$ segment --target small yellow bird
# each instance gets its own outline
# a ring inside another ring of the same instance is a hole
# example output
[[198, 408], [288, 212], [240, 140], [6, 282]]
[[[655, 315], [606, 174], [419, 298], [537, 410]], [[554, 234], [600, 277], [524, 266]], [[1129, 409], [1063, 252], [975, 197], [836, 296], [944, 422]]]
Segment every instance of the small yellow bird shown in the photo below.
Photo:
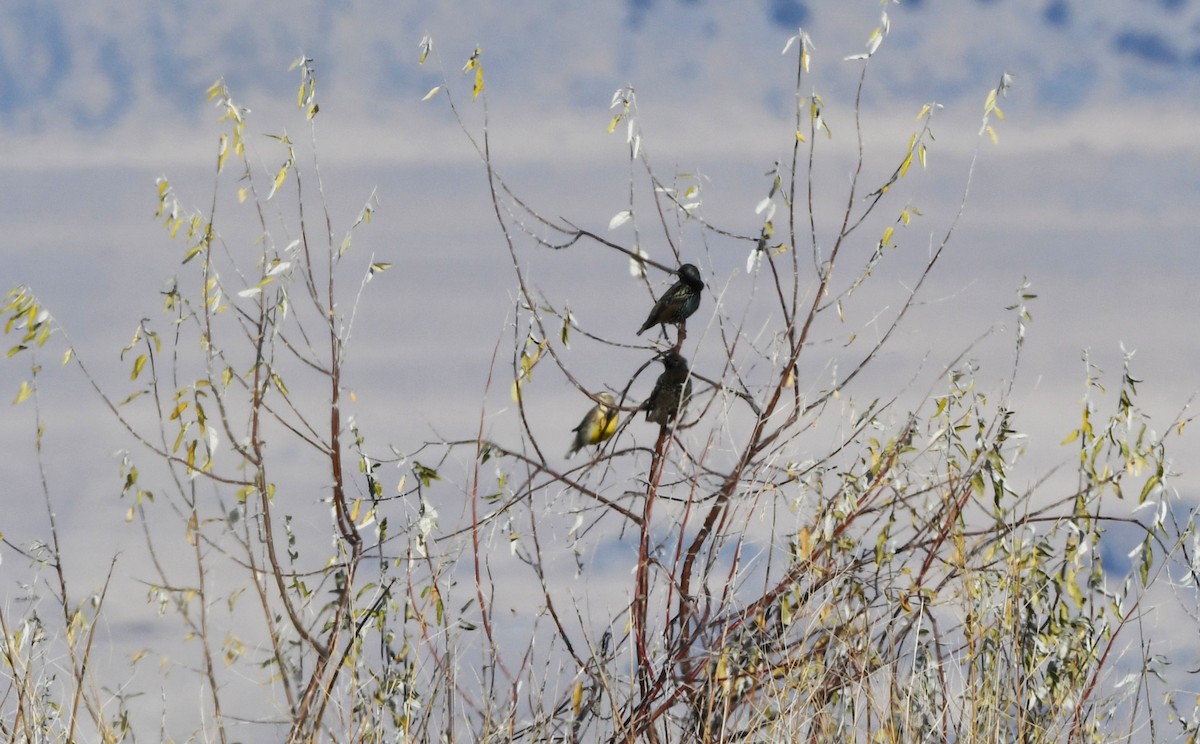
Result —
[[569, 459], [578, 451], [588, 445], [599, 445], [613, 436], [619, 423], [619, 412], [615, 409], [615, 398], [609, 392], [602, 392], [596, 396], [599, 401], [587, 414], [577, 427], [572, 430], [576, 433], [572, 446], [565, 455]]

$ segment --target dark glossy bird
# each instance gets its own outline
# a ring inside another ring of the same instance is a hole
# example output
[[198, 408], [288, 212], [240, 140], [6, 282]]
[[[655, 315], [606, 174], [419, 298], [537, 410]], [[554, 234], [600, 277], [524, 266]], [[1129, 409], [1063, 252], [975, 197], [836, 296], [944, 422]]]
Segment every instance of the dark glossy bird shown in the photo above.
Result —
[[687, 360], [676, 352], [670, 351], [663, 354], [661, 360], [665, 369], [658, 379], [648, 399], [641, 405], [646, 412], [646, 420], [668, 426], [683, 410], [690, 400], [692, 389]]
[[568, 459], [572, 457], [582, 448], [589, 445], [598, 445], [612, 437], [616, 430], [619, 422], [619, 417], [614, 398], [609, 392], [602, 392], [597, 397], [599, 401], [586, 415], [579, 425], [574, 429], [575, 437], [572, 445], [565, 455]]
[[697, 267], [691, 264], [683, 264], [677, 271], [679, 280], [673, 285], [658, 299], [645, 322], [638, 331], [637, 335], [657, 324], [681, 324], [696, 311], [699, 305], [702, 291], [705, 286]]

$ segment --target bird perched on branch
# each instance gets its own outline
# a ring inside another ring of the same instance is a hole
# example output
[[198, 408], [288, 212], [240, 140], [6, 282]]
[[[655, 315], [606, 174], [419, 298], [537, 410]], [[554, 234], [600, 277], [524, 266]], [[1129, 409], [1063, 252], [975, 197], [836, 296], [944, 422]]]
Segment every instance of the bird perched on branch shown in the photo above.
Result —
[[689, 375], [690, 371], [687, 360], [675, 351], [667, 351], [661, 358], [664, 370], [657, 380], [649, 398], [641, 405], [646, 412], [646, 420], [668, 426], [684, 409], [691, 397], [692, 387]]
[[679, 280], [673, 285], [658, 299], [646, 320], [636, 334], [639, 335], [652, 326], [660, 324], [681, 324], [697, 310], [701, 297], [701, 293], [705, 286], [697, 267], [689, 263], [681, 265], [677, 271]]
[[572, 445], [565, 455], [569, 459], [582, 448], [589, 445], [598, 445], [611, 438], [617, 429], [619, 417], [614, 398], [609, 392], [603, 392], [597, 395], [599, 401], [586, 415], [579, 425], [574, 429], [575, 437]]

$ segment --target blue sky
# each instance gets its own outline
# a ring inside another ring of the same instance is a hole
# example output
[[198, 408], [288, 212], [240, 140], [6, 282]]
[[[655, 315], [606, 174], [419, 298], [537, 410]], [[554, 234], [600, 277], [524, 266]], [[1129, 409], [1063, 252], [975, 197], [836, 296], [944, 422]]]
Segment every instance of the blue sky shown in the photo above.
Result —
[[[860, 66], [842, 59], [860, 52], [879, 18], [879, 2], [641, 0], [619, 4], [403, 2], [167, 2], [134, 7], [120, 0], [7, 0], [0, 8], [0, 224], [5, 224], [0, 289], [29, 282], [46, 301], [103, 383], [127, 385], [128, 368], [116, 358], [140, 318], [157, 312], [161, 280], [177, 270], [179, 253], [153, 219], [156, 177], [167, 175], [187, 202], [200, 207], [211, 196], [214, 147], [221, 128], [203, 92], [220, 76], [251, 111], [254, 156], [269, 172], [280, 156], [262, 133], [305, 131], [294, 104], [297, 76], [286, 68], [301, 53], [317, 60], [321, 163], [335, 223], [345, 226], [375, 189], [382, 204], [360, 247], [397, 268], [373, 281], [363, 307], [350, 380], [366, 403], [357, 414], [376, 442], [412, 447], [437, 427], [443, 435], [474, 434], [488, 362], [511, 312], [512, 279], [477, 159], [440, 100], [419, 100], [446, 73], [471, 127], [481, 122], [459, 68], [477, 45], [483, 47], [493, 151], [510, 184], [546, 212], [601, 232], [628, 199], [624, 140], [605, 132], [613, 90], [635, 85], [647, 151], [661, 170], [704, 174], [705, 217], [740, 232], [755, 232], [768, 169], [788, 151], [795, 61], [779, 53], [800, 24], [815, 43], [810, 83], [825, 97], [833, 129], [828, 183], [845, 183], [845, 159], [853, 150], [852, 95]], [[1196, 339], [1200, 171], [1195, 131], [1200, 112], [1200, 4], [1184, 0], [976, 0], [954, 3], [912, 0], [888, 7], [892, 29], [872, 64], [863, 103], [869, 171], [890, 170], [924, 102], [942, 103], [928, 171], [913, 178], [913, 196], [929, 216], [906, 246], [918, 255], [954, 214], [976, 142], [983, 97], [1006, 70], [1015, 76], [996, 145], [984, 144], [964, 219], [909, 333], [887, 359], [908, 379], [928, 352], [938, 364], [982, 332], [1011, 319], [1004, 309], [1026, 276], [1038, 294], [1014, 401], [1039, 446], [1030, 458], [1043, 471], [1067, 456], [1056, 446], [1078, 419], [1085, 349], [1117, 382], [1123, 345], [1131, 350], [1151, 412], [1168, 421], [1200, 384], [1200, 346]], [[111, 552], [110, 534], [129, 535], [115, 491], [118, 430], [70, 372], [47, 371], [48, 453], [61, 463], [51, 477], [81, 555]], [[584, 273], [600, 285], [633, 291], [624, 263], [588, 256], [579, 271], [566, 261], [535, 263], [536, 278], [549, 292]], [[546, 389], [541, 432], [566, 439], [581, 399], [564, 384]], [[643, 309], [606, 305], [582, 293], [570, 297], [584, 320], [605, 328], [637, 327]], [[28, 452], [31, 426], [25, 407], [0, 416], [0, 440], [7, 452]], [[716, 247], [703, 265], [710, 277], [736, 280], [744, 271], [744, 250]], [[1008, 327], [977, 352], [993, 378], [1007, 375]], [[1184, 437], [1177, 485], [1187, 502], [1195, 501], [1196, 444]], [[0, 474], [19, 491], [36, 491], [37, 473], [6, 457]], [[0, 524], [9, 540], [39, 535], [40, 511]], [[10, 400], [28, 369], [11, 362], [0, 366], [0, 402]], [[416, 64], [418, 40], [428, 31], [437, 53], [424, 67]], [[638, 363], [632, 355], [604, 361], [626, 371]], [[102, 565], [84, 565], [79, 583], [93, 582]], [[490, 398], [500, 409], [506, 386]]]

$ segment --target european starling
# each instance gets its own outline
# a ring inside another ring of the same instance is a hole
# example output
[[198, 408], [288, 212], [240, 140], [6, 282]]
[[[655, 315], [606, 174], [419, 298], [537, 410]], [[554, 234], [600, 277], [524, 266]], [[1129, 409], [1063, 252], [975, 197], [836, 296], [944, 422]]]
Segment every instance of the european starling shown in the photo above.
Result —
[[639, 335], [656, 324], [681, 324], [698, 309], [701, 293], [705, 286], [698, 269], [693, 264], [683, 264], [677, 271], [679, 280], [658, 299], [645, 322], [636, 334]]
[[576, 434], [573, 444], [566, 454], [568, 459], [574, 456], [577, 451], [588, 445], [598, 445], [612, 437], [616, 430], [619, 418], [615, 405], [614, 397], [608, 392], [602, 392], [596, 397], [600, 400], [586, 415], [577, 427], [573, 430]]
[[659, 376], [649, 397], [642, 406], [646, 412], [646, 420], [668, 426], [686, 406], [691, 396], [692, 388], [687, 360], [675, 351], [669, 351], [662, 356], [661, 360], [665, 368], [663, 373]]

